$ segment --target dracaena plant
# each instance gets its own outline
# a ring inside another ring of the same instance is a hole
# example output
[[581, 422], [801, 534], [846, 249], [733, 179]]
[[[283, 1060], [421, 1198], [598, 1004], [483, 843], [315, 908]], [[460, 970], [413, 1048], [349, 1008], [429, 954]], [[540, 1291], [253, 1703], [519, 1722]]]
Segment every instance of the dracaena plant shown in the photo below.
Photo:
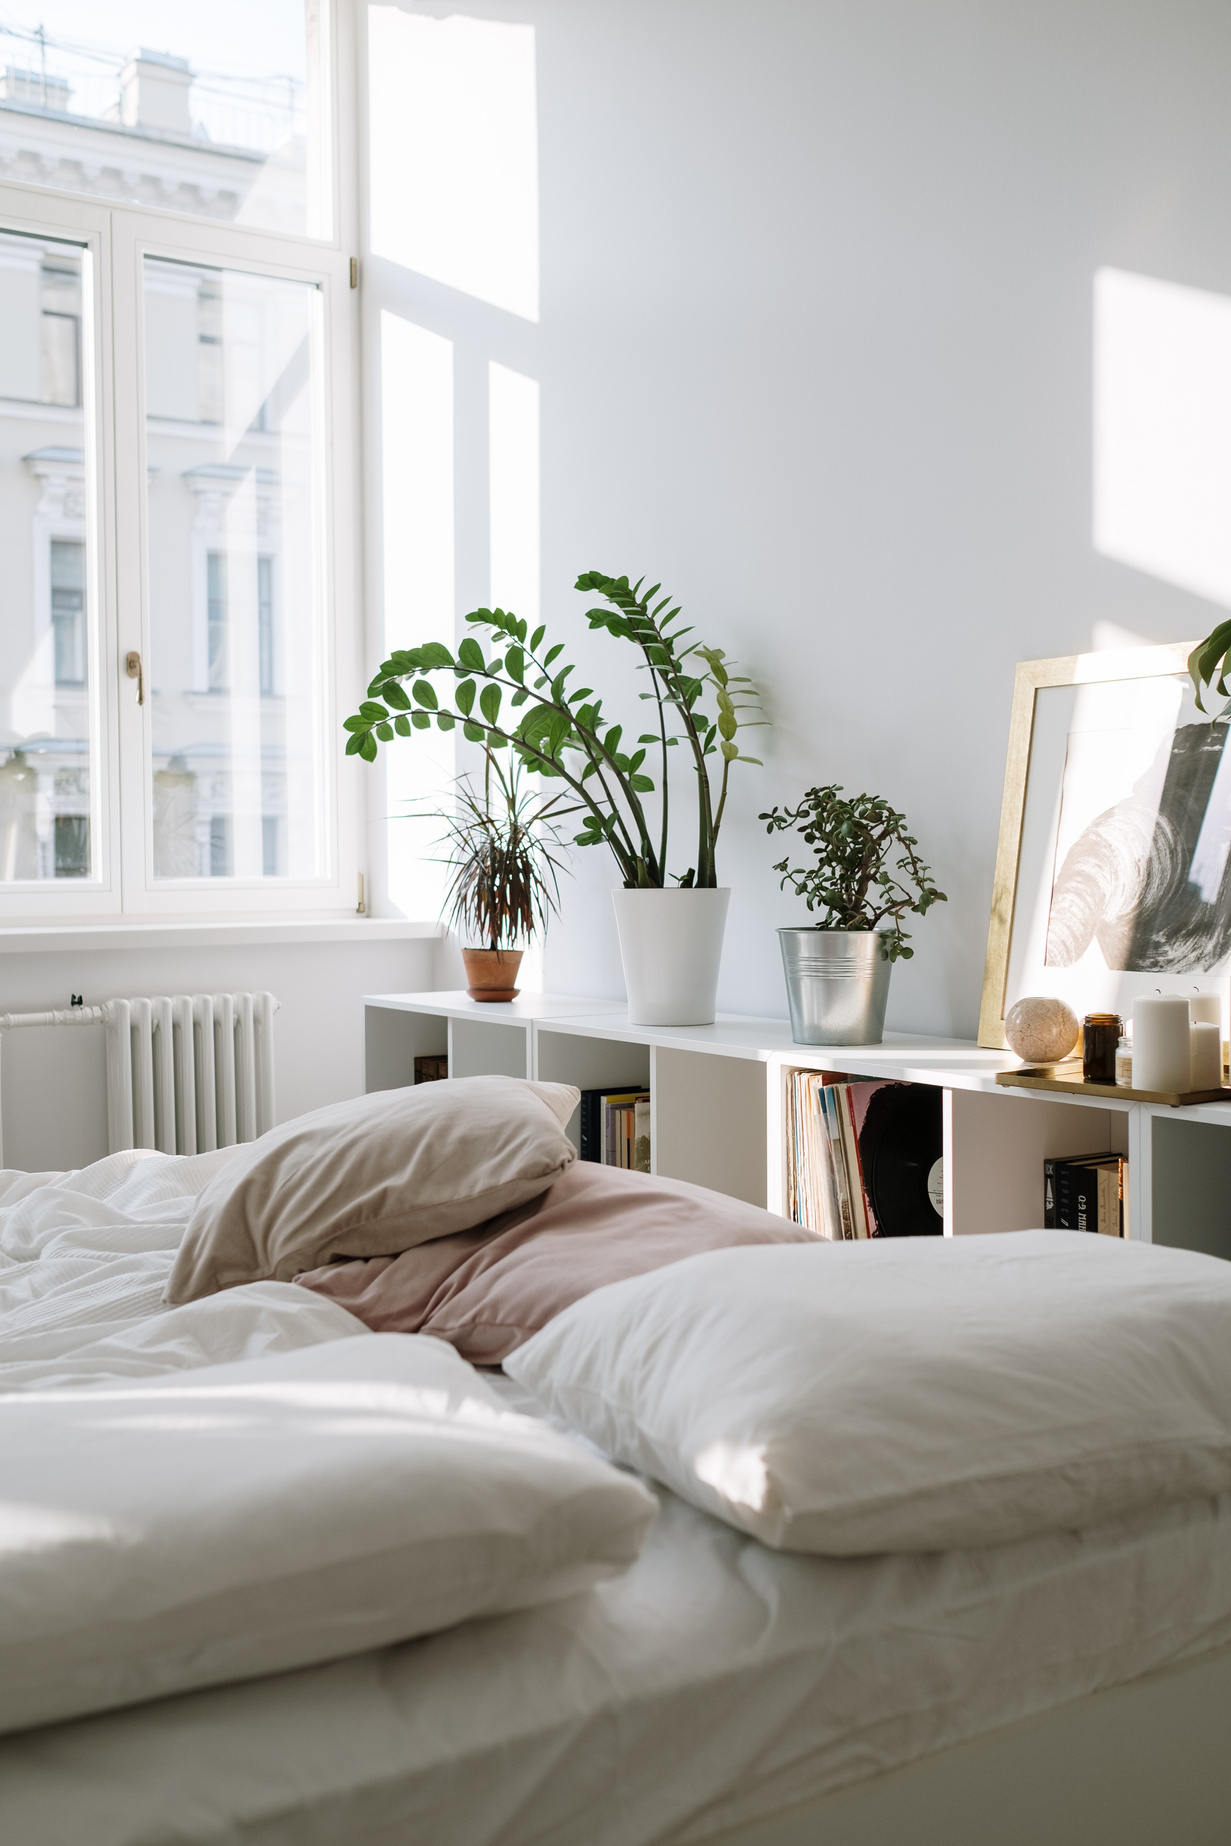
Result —
[[442, 843], [452, 875], [446, 898], [446, 918], [461, 934], [492, 950], [511, 949], [545, 931], [551, 914], [558, 909], [558, 878], [563, 866], [557, 820], [571, 809], [560, 794], [543, 800], [526, 786], [515, 758], [507, 772], [491, 751], [486, 752], [481, 789], [466, 775], [457, 778], [455, 811], [431, 816], [446, 822]]
[[905, 817], [881, 798], [865, 794], [845, 798], [839, 784], [809, 789], [796, 809], [776, 807], [758, 817], [767, 823], [767, 833], [795, 828], [813, 851], [814, 865], [791, 868], [789, 857], [773, 866], [781, 874], [780, 889], [789, 886], [806, 901], [809, 911], [821, 910], [817, 929], [885, 931], [890, 961], [913, 956], [901, 920], [908, 913], [924, 914], [934, 903], [947, 901], [918, 852], [916, 839], [907, 833]]
[[[662, 588], [590, 571], [578, 578], [576, 588], [604, 599], [585, 613], [592, 630], [602, 629], [637, 648], [651, 688], [639, 696], [654, 706], [655, 729], [642, 733], [631, 750], [625, 743], [623, 725], [609, 721], [593, 688], [569, 684], [575, 670], [559, 641], [549, 643], [546, 623], [529, 632], [527, 621], [501, 609], [477, 609], [464, 618], [472, 630], [454, 650], [439, 641], [393, 652], [376, 673], [358, 713], [347, 719], [347, 752], [374, 761], [380, 744], [432, 726], [448, 731], [460, 724], [464, 737], [493, 751], [509, 748], [529, 772], [566, 782], [584, 819], [576, 844], [610, 848], [625, 887], [661, 887], [667, 884], [670, 808], [667, 752], [682, 744], [690, 754], [696, 781], [698, 829], [694, 863], [677, 879], [681, 885], [716, 886], [715, 848], [725, 809], [732, 763], [760, 761], [739, 749], [738, 732], [754, 722], [755, 694], [747, 677], [734, 674], [723, 650], [701, 644]], [[443, 678], [452, 704], [442, 702], [436, 687]], [[647, 811], [645, 796], [656, 796], [657, 814]], [[721, 762], [721, 774], [716, 791], [710, 774]]]

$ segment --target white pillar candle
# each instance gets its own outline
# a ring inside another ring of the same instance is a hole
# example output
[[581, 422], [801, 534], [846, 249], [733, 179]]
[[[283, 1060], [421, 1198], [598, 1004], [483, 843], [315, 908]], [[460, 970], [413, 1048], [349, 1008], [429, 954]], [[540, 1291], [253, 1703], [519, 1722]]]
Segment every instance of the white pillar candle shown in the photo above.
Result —
[[1193, 1090], [1219, 1089], [1222, 1084], [1222, 1051], [1221, 1024], [1210, 1021], [1197, 1021], [1191, 1025], [1191, 1086]]
[[1220, 993], [1195, 991], [1189, 995], [1190, 1018], [1192, 1023], [1211, 1023], [1219, 1027], [1221, 1033], [1222, 1019], [1222, 1006]]
[[1187, 1091], [1191, 1081], [1191, 1035], [1188, 999], [1181, 995], [1156, 994], [1138, 997], [1133, 1004], [1133, 1089], [1175, 1094]]

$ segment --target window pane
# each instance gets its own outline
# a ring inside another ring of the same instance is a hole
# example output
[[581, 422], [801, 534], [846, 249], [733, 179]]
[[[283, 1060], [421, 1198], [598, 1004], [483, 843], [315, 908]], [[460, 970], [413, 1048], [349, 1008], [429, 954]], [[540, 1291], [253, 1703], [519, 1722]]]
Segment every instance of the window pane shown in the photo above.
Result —
[[160, 879], [309, 879], [325, 875], [325, 746], [322, 730], [322, 444], [319, 424], [320, 294], [309, 284], [151, 258], [145, 261], [146, 392], [150, 615], [149, 676], [153, 748], [154, 875]]
[[0, 635], [0, 883], [91, 876], [91, 704], [89, 682], [89, 618], [85, 465], [86, 415], [82, 400], [83, 251], [70, 244], [0, 232], [0, 528], [3, 532], [4, 596]]
[[122, 0], [103, 8], [94, 0], [9, 0], [0, 19], [0, 177], [296, 234], [329, 236], [327, 130], [321, 46], [327, 43], [324, 0], [208, 0]]

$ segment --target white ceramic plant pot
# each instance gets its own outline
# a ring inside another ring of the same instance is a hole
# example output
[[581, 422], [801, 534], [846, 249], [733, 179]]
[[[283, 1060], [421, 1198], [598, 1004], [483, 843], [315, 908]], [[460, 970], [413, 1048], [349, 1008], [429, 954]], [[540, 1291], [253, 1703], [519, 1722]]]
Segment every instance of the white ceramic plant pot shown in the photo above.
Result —
[[730, 888], [617, 889], [613, 893], [631, 1024], [655, 1026], [709, 1024], [715, 1019], [717, 985]]

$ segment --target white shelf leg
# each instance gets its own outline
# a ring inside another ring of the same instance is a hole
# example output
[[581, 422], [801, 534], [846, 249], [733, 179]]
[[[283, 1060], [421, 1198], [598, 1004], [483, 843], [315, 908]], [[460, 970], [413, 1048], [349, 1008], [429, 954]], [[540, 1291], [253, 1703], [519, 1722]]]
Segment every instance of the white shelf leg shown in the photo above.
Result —
[[1129, 1112], [1129, 1143], [1128, 1148], [1129, 1170], [1129, 1237], [1135, 1241], [1152, 1242], [1152, 1198], [1153, 1112], [1148, 1104], [1137, 1103]]

